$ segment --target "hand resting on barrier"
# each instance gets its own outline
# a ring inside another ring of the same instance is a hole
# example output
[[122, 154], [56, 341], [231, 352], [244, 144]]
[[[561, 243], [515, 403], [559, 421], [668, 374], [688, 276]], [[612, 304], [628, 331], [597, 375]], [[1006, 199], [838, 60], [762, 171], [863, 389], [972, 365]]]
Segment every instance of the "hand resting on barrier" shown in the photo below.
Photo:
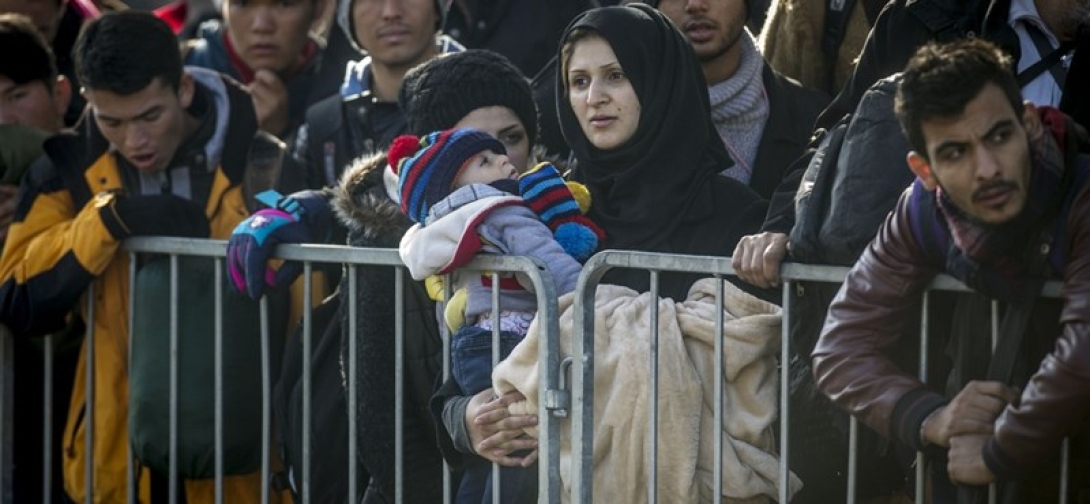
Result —
[[[523, 428], [537, 425], [538, 420], [536, 415], [526, 415], [512, 414], [508, 409], [509, 405], [526, 400], [520, 392], [511, 392], [499, 397], [494, 396], [493, 390], [489, 388], [475, 395], [466, 406], [465, 424], [471, 443], [478, 455], [499, 465], [513, 467], [529, 467], [537, 460], [538, 441], [526, 435]], [[533, 450], [528, 453], [523, 453], [527, 450]]]
[[926, 418], [921, 427], [921, 434], [926, 443], [946, 447], [950, 446], [950, 439], [955, 436], [964, 435], [990, 435], [994, 430], [995, 420], [1008, 404], [1018, 402], [1019, 392], [999, 382], [989, 381], [970, 381], [950, 403], [937, 409]]
[[327, 242], [333, 217], [328, 201], [321, 192], [307, 190], [285, 197], [274, 191], [267, 191], [258, 195], [258, 200], [270, 207], [258, 211], [244, 220], [233, 230], [227, 246], [227, 271], [230, 284], [240, 293], [248, 294], [253, 299], [260, 299], [266, 291], [290, 284], [301, 273], [302, 265], [296, 262], [286, 262], [272, 257], [276, 248], [281, 243]]
[[764, 232], [759, 234], [749, 235], [742, 237], [737, 244], [732, 256], [732, 265], [738, 278], [757, 287], [766, 288], [776, 287], [780, 284], [779, 269], [789, 250], [788, 234]]

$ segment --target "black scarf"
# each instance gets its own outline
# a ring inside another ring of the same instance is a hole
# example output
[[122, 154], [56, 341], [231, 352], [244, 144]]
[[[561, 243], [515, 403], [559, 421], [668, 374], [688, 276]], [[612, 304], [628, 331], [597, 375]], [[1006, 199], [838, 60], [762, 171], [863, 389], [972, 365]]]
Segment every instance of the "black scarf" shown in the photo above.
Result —
[[632, 138], [617, 148], [604, 152], [591, 145], [581, 128], [568, 100], [563, 65], [558, 65], [557, 96], [558, 115], [562, 132], [578, 162], [572, 177], [586, 184], [593, 198], [589, 216], [607, 232], [607, 248], [671, 253], [672, 235], [687, 223], [710, 218], [716, 207], [714, 178], [732, 163], [711, 121], [707, 87], [697, 58], [684, 37], [665, 16], [647, 5], [634, 4], [623, 7], [608, 7], [587, 11], [574, 19], [561, 38], [561, 48], [575, 28], [588, 28], [598, 33], [611, 45], [641, 104], [639, 124]]

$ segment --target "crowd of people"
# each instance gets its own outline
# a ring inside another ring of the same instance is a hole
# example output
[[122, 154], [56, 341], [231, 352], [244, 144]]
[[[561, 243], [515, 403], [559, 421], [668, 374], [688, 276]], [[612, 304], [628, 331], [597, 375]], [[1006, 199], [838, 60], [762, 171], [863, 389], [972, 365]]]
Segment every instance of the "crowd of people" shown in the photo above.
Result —
[[[732, 257], [736, 285], [750, 295], [778, 304], [783, 262], [809, 260], [798, 228], [818, 203], [808, 192], [830, 191], [867, 246], [849, 252], [851, 271], [834, 296], [804, 304], [813, 339], [794, 346], [792, 395], [811, 390], [868, 426], [894, 465], [892, 482], [865, 486], [861, 498], [894, 503], [914, 492], [911, 456], [922, 450], [928, 459], [926, 491], [931, 502], [979, 502], [981, 485], [996, 483], [1002, 503], [1055, 501], [1060, 485], [1053, 481], [1061, 442], [1071, 437], [1069, 496], [1090, 499], [1090, 435], [1090, 364], [1086, 216], [1090, 167], [1090, 2], [1086, 0], [827, 0], [660, 0], [615, 2], [588, 0], [232, 0], [215, 6], [188, 0], [158, 7], [86, 0], [0, 0], [0, 321], [15, 336], [14, 502], [41, 502], [43, 456], [55, 467], [53, 502], [167, 502], [172, 492], [184, 502], [213, 502], [216, 481], [197, 468], [172, 474], [152, 460], [127, 460], [136, 436], [130, 409], [130, 293], [130, 259], [121, 246], [131, 236], [159, 236], [227, 240], [225, 278], [241, 300], [281, 295], [293, 308], [277, 334], [275, 477], [267, 481], [244, 452], [223, 481], [225, 502], [258, 502], [264, 490], [285, 503], [303, 491], [300, 361], [300, 313], [313, 312], [314, 411], [309, 494], [318, 502], [345, 502], [349, 478], [357, 481], [362, 503], [441, 501], [445, 461], [455, 473], [456, 503], [537, 501], [537, 415], [510, 406], [527, 400], [520, 392], [495, 393], [491, 382], [493, 327], [501, 331], [501, 360], [526, 336], [537, 313], [534, 289], [516, 275], [500, 276], [501, 310], [491, 310], [492, 275], [458, 271], [477, 254], [532, 256], [544, 263], [562, 295], [574, 290], [582, 264], [597, 250]], [[318, 243], [398, 249], [410, 273], [401, 313], [393, 313], [397, 279], [388, 267], [315, 268], [316, 295], [303, 300], [299, 264], [272, 258], [281, 243]], [[945, 272], [974, 289], [935, 311], [926, 381], [905, 354], [928, 283]], [[844, 496], [821, 482], [832, 463], [791, 444], [803, 487], [792, 502], [835, 502]], [[849, 205], [872, 185], [835, 184], [850, 172], [909, 182], [876, 205]], [[42, 418], [42, 342], [53, 334], [55, 421]], [[900, 125], [889, 139], [853, 138], [863, 107]], [[662, 274], [659, 295], [681, 303], [702, 274]], [[644, 292], [652, 288], [646, 271], [612, 270], [601, 281]], [[451, 377], [444, 383], [442, 325], [451, 331]], [[404, 466], [396, 469], [395, 414], [402, 419]], [[1045, 278], [1063, 282], [1059, 299], [1038, 298]], [[345, 454], [349, 415], [356, 418], [358, 453]], [[404, 323], [404, 363], [395, 363], [395, 328]], [[394, 410], [397, 367], [404, 368], [403, 408]], [[893, 82], [894, 96], [876, 111], [872, 99]], [[42, 453], [41, 429], [53, 430], [53, 453]], [[348, 411], [348, 380], [355, 380], [357, 410]], [[347, 456], [357, 457], [360, 473], [348, 475]], [[824, 11], [824, 24], [814, 28], [812, 11]], [[1003, 307], [994, 325], [990, 300]], [[1000, 334], [993, 355], [989, 326]]]

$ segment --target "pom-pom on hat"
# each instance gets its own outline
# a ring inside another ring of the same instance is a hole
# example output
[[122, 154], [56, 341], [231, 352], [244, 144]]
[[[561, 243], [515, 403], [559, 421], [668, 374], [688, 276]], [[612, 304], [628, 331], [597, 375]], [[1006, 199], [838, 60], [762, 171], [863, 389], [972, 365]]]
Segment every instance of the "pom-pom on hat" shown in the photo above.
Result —
[[471, 128], [461, 128], [434, 132], [419, 138], [412, 136], [401, 136], [396, 138], [388, 151], [388, 162], [398, 175], [398, 187], [401, 199], [401, 209], [413, 222], [424, 223], [432, 205], [449, 195], [452, 191], [454, 182], [471, 157], [486, 150], [506, 155], [504, 145], [488, 134]]
[[524, 201], [554, 233], [554, 237], [566, 252], [580, 262], [585, 262], [596, 250], [605, 237], [604, 232], [589, 219], [582, 215], [581, 206], [570, 186], [564, 180], [560, 173], [550, 163], [541, 163], [520, 176], [518, 181], [519, 191]]

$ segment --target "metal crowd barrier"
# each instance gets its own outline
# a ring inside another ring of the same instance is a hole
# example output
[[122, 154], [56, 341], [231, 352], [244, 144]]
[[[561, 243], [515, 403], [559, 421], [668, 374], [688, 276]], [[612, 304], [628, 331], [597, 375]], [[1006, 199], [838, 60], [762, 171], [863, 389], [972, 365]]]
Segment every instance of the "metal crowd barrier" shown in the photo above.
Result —
[[[730, 257], [691, 256], [621, 251], [604, 251], [592, 257], [584, 267], [576, 291], [573, 351], [572, 503], [593, 503], [593, 460], [594, 306], [597, 287], [603, 276], [613, 268], [648, 271], [652, 295], [658, 296], [659, 275], [664, 272], [705, 274], [717, 278], [734, 275]], [[779, 406], [780, 430], [780, 473], [778, 502], [788, 502], [790, 408], [788, 390], [790, 380], [788, 363], [792, 357], [789, 330], [790, 293], [796, 281], [842, 283], [850, 268], [844, 267], [789, 264], [781, 267], [783, 320], [781, 337]], [[647, 436], [652, 470], [648, 480], [648, 502], [656, 503], [656, 461], [658, 387], [657, 310], [652, 310], [649, 325], [652, 329], [650, 352], [650, 388], [652, 396], [648, 413], [652, 432]], [[927, 292], [933, 290], [971, 292], [964, 284], [946, 275], [940, 275], [933, 280], [924, 295], [923, 302], [919, 378], [926, 382], [928, 331]], [[857, 450], [858, 424], [854, 417], [850, 420], [847, 503], [855, 504], [858, 478]], [[715, 455], [713, 495], [722, 495], [722, 430], [717, 427], [714, 441]], [[926, 464], [922, 454], [917, 454], [915, 500], [919, 504], [925, 503], [924, 474]], [[1069, 439], [1063, 445], [1060, 503], [1065, 504], [1069, 478]], [[714, 425], [723, 425], [722, 380], [716, 379], [714, 387]], [[723, 363], [722, 342], [722, 310], [718, 310], [720, 318], [717, 322], [715, 376], [722, 376]], [[1042, 297], [1059, 297], [1062, 283], [1054, 281], [1045, 284]], [[997, 342], [999, 326], [997, 313], [998, 303], [992, 302], [992, 348]], [[722, 306], [723, 287], [720, 281], [715, 301]], [[994, 484], [989, 491], [989, 502], [994, 504], [996, 497]]]
[[[123, 246], [130, 255], [130, 293], [136, 277], [137, 254], [165, 254], [171, 257], [170, 384], [171, 397], [169, 495], [171, 504], [178, 501], [176, 448], [178, 444], [177, 386], [178, 322], [177, 307], [178, 256], [207, 257], [215, 262], [216, 331], [214, 336], [215, 402], [215, 503], [224, 503], [223, 421], [222, 298], [225, 286], [224, 271], [225, 241], [158, 238], [128, 239]], [[349, 304], [349, 323], [353, 333], [358, 319], [356, 268], [362, 265], [395, 268], [396, 311], [403, 315], [403, 290], [407, 280], [404, 266], [396, 250], [326, 245], [280, 245], [276, 251], [275, 257], [303, 262], [304, 300], [312, 299], [312, 268], [315, 263], [345, 265], [350, 283], [349, 293], [341, 293]], [[524, 273], [533, 284], [538, 298], [538, 313], [546, 317], [548, 334], [557, 334], [557, 296], [552, 278], [540, 262], [524, 257], [480, 257], [469, 263], [464, 269], [490, 272], [493, 278], [493, 316], [498, 318], [499, 273], [513, 272]], [[0, 428], [0, 504], [10, 504], [12, 464], [10, 458], [12, 430], [11, 392], [13, 355], [10, 336], [4, 328], [0, 336]], [[303, 504], [310, 502], [312, 388], [311, 353], [312, 325], [310, 309], [305, 309], [302, 320], [303, 442], [302, 473], [298, 490]], [[405, 483], [403, 443], [404, 433], [404, 317], [396, 317], [395, 352], [396, 413], [395, 418], [396, 502], [402, 502]], [[261, 299], [262, 335], [262, 482], [270, 482], [271, 410], [272, 381], [269, 342], [270, 336], [267, 299]], [[85, 416], [86, 502], [92, 503], [94, 457], [94, 383], [95, 363], [90, 353], [95, 344], [94, 324], [88, 324], [86, 343], [87, 406]], [[540, 502], [559, 503], [559, 446], [554, 443], [539, 450], [539, 498]], [[357, 472], [356, 379], [348, 379], [348, 402], [348, 491], [349, 502], [358, 502], [360, 497], [355, 478]], [[559, 386], [559, 363], [556, 337], [541, 338], [540, 365], [542, 370], [541, 397], [552, 397]], [[552, 419], [552, 410], [566, 410], [567, 404], [543, 401], [538, 412], [539, 428], [552, 440], [559, 436], [558, 424]], [[46, 428], [43, 437], [45, 464], [43, 502], [49, 502], [54, 475], [49, 470], [50, 455], [57, 456], [50, 429]], [[351, 345], [348, 367], [352, 377], [359, 371], [356, 345]], [[131, 445], [128, 450], [128, 489], [134, 489], [134, 460]], [[449, 336], [444, 326], [444, 379], [449, 376]], [[450, 470], [445, 473], [445, 502], [452, 501]], [[270, 484], [262, 484], [260, 503], [270, 502]], [[87, 296], [86, 308], [90, 320], [95, 312], [93, 296]], [[129, 324], [132, 328], [136, 300], [129, 296]], [[498, 360], [498, 324], [494, 325], [494, 361]], [[45, 401], [45, 418], [51, 417], [51, 401]], [[138, 499], [130, 490], [127, 500], [130, 504]], [[47, 382], [46, 395], [52, 392], [52, 384]], [[47, 363], [46, 381], [52, 377]], [[46, 362], [50, 362], [51, 354], [47, 349]]]
[[[539, 462], [539, 502], [558, 503], [561, 499], [558, 416], [570, 410], [572, 425], [572, 502], [592, 503], [592, 481], [593, 385], [593, 308], [596, 286], [608, 269], [618, 268], [648, 270], [652, 293], [657, 293], [660, 272], [700, 273], [720, 278], [734, 274], [730, 258], [605, 251], [592, 258], [584, 268], [577, 287], [575, 325], [572, 375], [570, 404], [563, 401], [561, 367], [556, 337], [543, 337], [539, 364], [543, 372], [539, 424], [544, 435]], [[404, 268], [395, 250], [323, 245], [281, 245], [276, 257], [304, 262], [305, 300], [311, 297], [310, 273], [314, 263], [345, 264], [349, 280], [350, 325], [357, 323], [355, 269], [358, 265], [375, 265], [396, 268], [398, 311], [404, 309], [400, 301], [405, 280]], [[780, 502], [787, 502], [789, 405], [787, 399], [788, 365], [791, 354], [788, 332], [789, 291], [797, 281], [841, 283], [849, 268], [842, 267], [786, 264], [782, 267], [784, 320], [780, 356]], [[0, 458], [0, 504], [12, 503], [11, 486], [12, 393], [12, 356], [10, 334], [0, 325]], [[546, 335], [558, 335], [556, 295], [552, 280], [540, 265], [525, 257], [478, 258], [466, 268], [494, 272], [521, 272], [529, 275], [538, 293], [539, 313], [547, 315]], [[133, 257], [140, 253], [202, 256], [216, 259], [217, 301], [222, 298], [224, 241], [159, 238], [133, 238], [124, 247]], [[304, 451], [300, 492], [304, 503], [309, 503], [311, 454], [309, 450], [311, 379], [311, 315], [304, 309], [303, 329]], [[216, 411], [216, 503], [223, 503], [222, 416], [222, 324], [217, 322], [215, 363], [217, 388]], [[263, 481], [270, 477], [271, 403], [270, 352], [267, 343], [262, 350]], [[356, 380], [348, 380], [349, 468], [349, 502], [359, 501], [356, 483]], [[401, 450], [403, 435], [403, 366], [396, 367], [397, 405], [396, 430], [397, 500], [402, 502], [404, 455]], [[857, 422], [851, 419], [847, 502], [854, 504], [857, 478]], [[87, 386], [87, 481], [91, 484], [93, 452], [93, 387]], [[44, 502], [49, 502], [52, 479], [48, 455], [56, 453], [49, 429], [45, 429], [43, 441], [45, 456], [43, 485]], [[920, 378], [926, 377], [928, 332], [925, 294], [920, 345]], [[722, 431], [716, 428], [714, 491], [721, 495]], [[947, 276], [939, 276], [929, 285], [932, 290], [969, 291], [963, 284]], [[723, 416], [721, 381], [715, 380], [715, 421], [721, 426]], [[718, 320], [715, 373], [722, 375], [722, 320]], [[924, 503], [922, 455], [917, 462], [916, 503]], [[399, 364], [403, 359], [403, 324], [397, 324], [395, 353]], [[46, 395], [51, 394], [51, 345], [46, 343]], [[1061, 491], [1069, 485], [1068, 444], [1065, 440]], [[1061, 283], [1047, 282], [1042, 296], [1059, 297]], [[449, 373], [449, 334], [444, 332], [444, 379]], [[263, 342], [268, 342], [267, 303], [262, 300]], [[177, 320], [173, 320], [170, 335], [175, 356], [178, 341]], [[349, 358], [349, 374], [358, 372], [355, 344]], [[655, 502], [655, 475], [649, 475], [648, 502]], [[992, 327], [993, 346], [999, 323], [993, 305]], [[86, 348], [94, 347], [93, 325], [89, 324]], [[450, 472], [446, 472], [445, 502], [450, 502]], [[170, 477], [172, 502], [177, 500], [176, 478]], [[263, 485], [261, 504], [269, 502], [269, 485]], [[94, 360], [88, 358], [87, 377], [94, 377]], [[44, 401], [46, 419], [51, 417], [51, 400]], [[653, 458], [656, 432], [648, 437]], [[657, 403], [658, 392], [652, 382], [652, 404]], [[94, 313], [93, 297], [89, 296], [87, 310]], [[722, 303], [723, 289], [720, 283], [716, 301]], [[172, 431], [176, 434], [177, 415], [172, 415]], [[652, 367], [656, 361], [656, 348], [652, 347]], [[648, 409], [654, 427], [654, 407]], [[176, 281], [177, 259], [172, 267]], [[174, 375], [172, 395], [177, 393]], [[657, 370], [650, 369], [653, 383]], [[493, 303], [494, 316], [500, 308]], [[129, 495], [128, 502], [135, 502], [135, 496]], [[1066, 502], [1063, 490], [1060, 503]]]

